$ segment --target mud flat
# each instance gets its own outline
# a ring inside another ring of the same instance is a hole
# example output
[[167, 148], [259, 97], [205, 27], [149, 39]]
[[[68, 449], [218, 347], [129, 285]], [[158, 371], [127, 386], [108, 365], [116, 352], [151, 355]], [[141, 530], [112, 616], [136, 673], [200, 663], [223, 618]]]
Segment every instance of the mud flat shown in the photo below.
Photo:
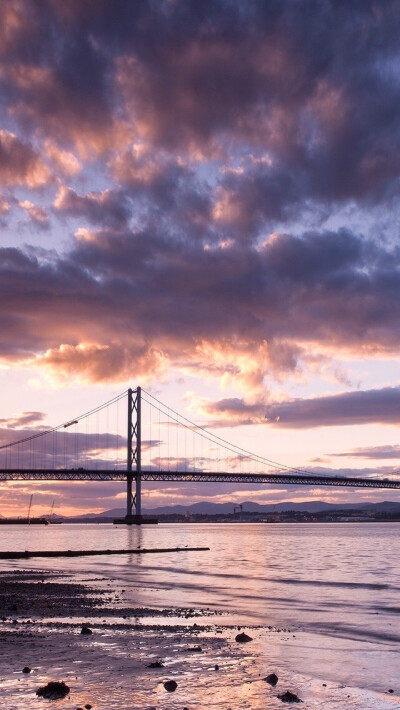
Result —
[[[80, 708], [108, 710], [209, 708], [267, 710], [287, 707], [284, 699], [295, 695], [304, 702], [294, 707], [370, 710], [399, 707], [400, 698], [388, 689], [380, 693], [342, 686], [334, 681], [296, 673], [282, 658], [282, 647], [298, 643], [298, 633], [290, 629], [257, 626], [240, 628], [222, 623], [223, 616], [195, 608], [161, 609], [124, 605], [122, 592], [99, 579], [88, 583], [76, 583], [63, 574], [26, 570], [0, 573], [0, 692], [3, 706], [9, 710], [56, 708], [60, 710], [76, 710]], [[57, 701], [38, 696], [35, 692], [52, 681], [65, 681], [70, 693]], [[265, 680], [273, 673], [277, 676], [276, 686]]]

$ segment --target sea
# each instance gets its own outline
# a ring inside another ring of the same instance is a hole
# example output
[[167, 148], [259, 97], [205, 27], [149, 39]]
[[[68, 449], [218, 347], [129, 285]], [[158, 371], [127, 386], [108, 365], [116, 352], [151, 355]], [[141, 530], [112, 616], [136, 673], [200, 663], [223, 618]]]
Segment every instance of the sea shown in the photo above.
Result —
[[[118, 549], [207, 546], [209, 551], [189, 551], [154, 554], [0, 561], [0, 569], [47, 569], [66, 572], [75, 580], [96, 585], [98, 580], [109, 580], [115, 589], [124, 591], [124, 605], [154, 608], [155, 617], [141, 623], [154, 623], [158, 610], [187, 608], [202, 609], [204, 615], [195, 620], [198, 625], [216, 624], [228, 627], [269, 628], [278, 632], [270, 637], [270, 655], [285, 672], [331, 687], [352, 689], [348, 708], [400, 708], [400, 523], [260, 524], [189, 523], [125, 527], [108, 524], [69, 524], [42, 526], [0, 526], [0, 550], [43, 550]], [[186, 623], [179, 615], [160, 619], [160, 623]], [[348, 707], [331, 702], [323, 707]]]

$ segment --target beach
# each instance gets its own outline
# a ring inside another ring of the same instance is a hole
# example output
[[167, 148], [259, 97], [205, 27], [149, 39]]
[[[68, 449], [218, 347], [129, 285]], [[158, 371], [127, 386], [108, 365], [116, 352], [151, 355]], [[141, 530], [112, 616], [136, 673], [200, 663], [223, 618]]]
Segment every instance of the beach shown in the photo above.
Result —
[[[287, 706], [279, 697], [288, 691], [303, 701], [301, 707], [319, 710], [322, 706], [333, 709], [381, 710], [400, 707], [398, 688], [388, 680], [396, 677], [390, 666], [382, 666], [382, 657], [395, 663], [397, 642], [388, 638], [359, 640], [339, 626], [335, 633], [324, 632], [317, 635], [306, 625], [293, 620], [293, 606], [286, 600], [287, 614], [278, 614], [270, 601], [271, 612], [251, 619], [250, 607], [261, 603], [248, 601], [247, 619], [242, 606], [235, 615], [220, 595], [218, 604], [208, 604], [204, 575], [195, 588], [183, 593], [176, 581], [169, 590], [165, 576], [158, 571], [159, 582], [155, 583], [154, 568], [170, 570], [171, 579], [189, 566], [200, 570], [210, 563], [210, 557], [196, 558], [185, 552], [185, 559], [176, 554], [149, 556], [139, 564], [111, 556], [112, 566], [102, 566], [81, 558], [71, 562], [51, 560], [52, 569], [46, 568], [41, 560], [9, 562], [0, 575], [0, 688], [4, 706], [8, 710], [56, 708], [70, 710], [90, 706], [103, 710], [220, 708], [224, 710], [240, 708], [275, 709]], [[36, 691], [52, 681], [64, 681], [70, 690], [64, 699], [50, 700], [37, 696]], [[177, 685], [173, 693], [166, 690], [164, 683], [172, 679]], [[236, 637], [243, 632], [252, 639], [245, 643], [236, 642]], [[265, 680], [273, 672], [279, 678], [275, 687]], [[385, 636], [384, 628], [375, 623], [376, 636]], [[257, 598], [254, 582], [249, 575], [249, 588]], [[365, 669], [368, 663], [374, 663], [375, 673]], [[343, 657], [343, 668], [338, 665], [338, 657]], [[231, 580], [232, 587], [240, 588], [239, 583]], [[155, 662], [160, 662], [159, 667], [149, 668]], [[93, 531], [98, 540], [101, 530]], [[84, 626], [92, 633], [81, 633]], [[370, 680], [364, 684], [365, 672]]]

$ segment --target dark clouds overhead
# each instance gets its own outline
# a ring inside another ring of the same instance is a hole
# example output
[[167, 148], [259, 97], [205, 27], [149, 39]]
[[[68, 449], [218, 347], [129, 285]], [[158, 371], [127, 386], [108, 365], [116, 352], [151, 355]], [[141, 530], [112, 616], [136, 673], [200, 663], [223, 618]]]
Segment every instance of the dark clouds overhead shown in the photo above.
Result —
[[[115, 359], [115, 379], [119, 377], [129, 361], [144, 362], [144, 371], [156, 361], [178, 360], [178, 352], [195, 358], [195, 349], [203, 341], [225, 341], [227, 356], [237, 340], [247, 343], [249, 359], [261, 357], [263, 367], [292, 370], [306, 354], [301, 347], [302, 342], [315, 341], [329, 345], [356, 349], [362, 347], [385, 350], [399, 346], [400, 282], [396, 251], [365, 244], [361, 238], [347, 231], [304, 234], [302, 238], [281, 234], [256, 249], [235, 244], [204, 249], [201, 242], [163, 234], [153, 225], [152, 230], [136, 232], [82, 229], [71, 253], [58, 257], [51, 252], [26, 253], [14, 248], [0, 249], [1, 294], [4, 307], [3, 318], [7, 328], [0, 337], [1, 355], [27, 355], [64, 346], [63, 350], [46, 356], [54, 364], [81, 361], [89, 355], [93, 363], [91, 379], [102, 378], [94, 361]], [[37, 313], [41, 315], [41, 329], [37, 328]], [[76, 209], [86, 209], [86, 203], [78, 203]], [[258, 351], [266, 340], [269, 348]]]
[[[264, 3], [217, 0], [196, 3], [138, 0], [33, 1], [5, 0], [0, 9], [0, 81], [3, 128], [0, 134], [0, 181], [6, 191], [1, 201], [10, 224], [21, 207], [39, 235], [44, 226], [52, 238], [51, 248], [4, 246], [0, 252], [0, 355], [4, 361], [34, 363], [63, 377], [80, 376], [92, 382], [160, 377], [172, 367], [199, 374], [228, 372], [241, 385], [259, 393], [265, 377], [291, 376], [336, 352], [397, 352], [400, 344], [400, 277], [397, 221], [383, 235], [379, 216], [396, 208], [400, 170], [400, 85], [398, 74], [400, 16], [397, 2], [312, 0], [307, 6], [288, 0]], [[311, 427], [324, 403], [308, 405], [291, 402], [273, 405], [272, 418], [298, 427], [300, 407]], [[362, 416], [355, 391], [353, 420]], [[334, 421], [333, 398], [329, 398], [327, 421]]]

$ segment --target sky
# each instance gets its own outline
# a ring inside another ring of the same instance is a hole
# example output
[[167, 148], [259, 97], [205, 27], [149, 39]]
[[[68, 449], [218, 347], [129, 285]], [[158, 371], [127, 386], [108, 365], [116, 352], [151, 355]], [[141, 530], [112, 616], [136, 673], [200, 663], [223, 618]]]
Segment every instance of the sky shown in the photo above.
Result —
[[[397, 478], [400, 459], [400, 249], [399, 238], [400, 144], [400, 0], [271, 0], [267, 3], [251, 0], [134, 0], [2, 0], [0, 7], [0, 384], [0, 444], [63, 422], [137, 385], [227, 440], [279, 462], [317, 472]], [[202, 501], [268, 501], [322, 499], [332, 502], [400, 499], [396, 492], [221, 485], [166, 484], [144, 487], [144, 506]], [[103, 510], [124, 505], [123, 485], [112, 483], [63, 484], [28, 482], [0, 485], [0, 514], [16, 514], [34, 493], [35, 512], [44, 513], [55, 499], [55, 510], [65, 514]]]

